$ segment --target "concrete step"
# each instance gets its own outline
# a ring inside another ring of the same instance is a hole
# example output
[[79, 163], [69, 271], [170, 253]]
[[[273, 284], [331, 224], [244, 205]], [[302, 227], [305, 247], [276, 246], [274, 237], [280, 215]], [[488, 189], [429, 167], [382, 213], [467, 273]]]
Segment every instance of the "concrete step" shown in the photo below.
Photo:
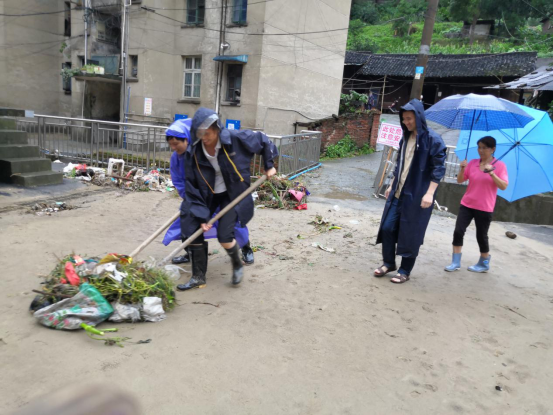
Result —
[[51, 171], [51, 160], [37, 157], [31, 157], [29, 158], [20, 158], [0, 159], [0, 178], [5, 181], [10, 179], [11, 176], [18, 173], [25, 173], [44, 172]]
[[23, 173], [11, 177], [12, 183], [23, 186], [28, 187], [59, 184], [62, 184], [63, 180], [63, 173], [56, 172], [52, 171], [43, 172]]
[[39, 148], [40, 147], [26, 144], [0, 144], [0, 159], [24, 158], [39, 157], [40, 155]]
[[0, 118], [0, 129], [7, 130], [15, 130], [16, 128], [16, 121], [12, 119], [8, 119]]
[[23, 131], [9, 130], [4, 130], [0, 129], [0, 144], [28, 144], [27, 137], [27, 133]]

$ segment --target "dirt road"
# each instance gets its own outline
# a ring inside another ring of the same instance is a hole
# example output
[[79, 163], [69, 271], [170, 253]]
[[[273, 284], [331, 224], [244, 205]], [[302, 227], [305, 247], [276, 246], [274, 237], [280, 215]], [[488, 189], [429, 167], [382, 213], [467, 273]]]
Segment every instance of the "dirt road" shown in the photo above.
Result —
[[[230, 285], [230, 262], [216, 241], [209, 245], [220, 252], [210, 257], [207, 288], [178, 294], [179, 306], [162, 323], [121, 324], [121, 332], [135, 340], [153, 339], [149, 344], [129, 344], [125, 348], [107, 347], [91, 340], [82, 332], [62, 332], [39, 327], [27, 310], [42, 275], [54, 267], [55, 257], [74, 252], [90, 256], [112, 252], [129, 253], [178, 208], [179, 201], [167, 194], [110, 192], [72, 201], [82, 208], [40, 218], [20, 210], [1, 213], [0, 304], [0, 413], [9, 413], [41, 395], [75, 383], [98, 382], [121, 386], [135, 396], [148, 414], [553, 414], [550, 366], [553, 356], [553, 283], [551, 279], [553, 247], [519, 236], [515, 241], [504, 237], [505, 228], [497, 223], [491, 226], [492, 272], [482, 275], [461, 271], [452, 275], [441, 271], [449, 260], [454, 219], [434, 215], [411, 282], [398, 286], [372, 276], [372, 271], [380, 262], [380, 248], [372, 245], [380, 218], [377, 209], [359, 209], [355, 199], [339, 201], [340, 211], [334, 211], [335, 198], [310, 203], [307, 211], [258, 210], [251, 226], [252, 243], [266, 248], [256, 253], [255, 265], [248, 267], [244, 282], [236, 288]], [[318, 213], [344, 229], [317, 234], [313, 226], [307, 224]], [[470, 228], [463, 263], [465, 268], [478, 260], [474, 228]], [[170, 250], [157, 241], [142, 255], [162, 258]], [[337, 251], [331, 254], [311, 245], [316, 241]]]

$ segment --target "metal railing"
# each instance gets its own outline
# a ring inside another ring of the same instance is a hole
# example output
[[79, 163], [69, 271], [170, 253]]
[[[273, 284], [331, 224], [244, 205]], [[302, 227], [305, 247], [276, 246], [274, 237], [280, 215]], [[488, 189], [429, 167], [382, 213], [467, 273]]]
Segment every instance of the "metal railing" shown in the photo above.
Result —
[[[83, 162], [92, 166], [107, 167], [110, 158], [123, 159], [126, 165], [146, 169], [155, 166], [162, 172], [168, 173], [171, 150], [165, 139], [165, 131], [168, 126], [150, 125], [53, 116], [36, 115], [34, 120], [16, 119], [18, 130], [27, 131], [29, 144], [39, 146], [41, 153], [44, 157], [55, 155], [66, 160]], [[299, 135], [268, 136], [277, 147], [279, 154], [275, 164], [278, 174], [290, 176], [319, 163], [322, 132], [303, 132]], [[264, 170], [261, 156], [256, 155], [252, 161], [252, 175], [260, 175]]]
[[[387, 187], [390, 185], [391, 179], [394, 171], [397, 158], [397, 149], [385, 145], [382, 155], [380, 166], [375, 180], [374, 187], [375, 191], [373, 196], [378, 197], [383, 197]], [[443, 181], [456, 180], [460, 167], [460, 161], [455, 153], [455, 146], [447, 146], [446, 159], [445, 163], [446, 171]]]
[[[268, 135], [269, 139], [274, 143], [277, 148], [279, 155], [275, 163], [275, 166], [279, 175], [290, 176], [297, 173], [314, 166], [318, 164], [320, 160], [320, 152], [322, 136], [322, 132], [308, 131], [299, 134], [280, 136]], [[252, 175], [257, 176], [261, 174], [264, 170], [261, 156], [256, 155], [252, 162]]]

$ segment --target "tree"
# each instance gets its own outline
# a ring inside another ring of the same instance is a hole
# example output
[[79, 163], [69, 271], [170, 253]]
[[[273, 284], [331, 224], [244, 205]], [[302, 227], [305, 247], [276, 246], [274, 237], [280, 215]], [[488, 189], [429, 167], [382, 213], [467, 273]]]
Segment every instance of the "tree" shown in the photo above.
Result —
[[471, 22], [470, 33], [470, 40], [469, 44], [472, 45], [474, 41], [476, 24], [482, 12], [481, 11], [482, 0], [451, 0], [450, 5], [450, 15], [453, 20], [469, 21]]
[[397, 16], [393, 23], [393, 28], [395, 32], [396, 36], [404, 36], [410, 34], [410, 30], [411, 24], [420, 20], [422, 15], [426, 10], [426, 0], [401, 0], [396, 7]]
[[358, 19], [367, 24], [377, 24], [379, 20], [378, 10], [375, 4], [371, 1], [366, 1], [368, 2], [354, 4], [351, 9], [351, 15], [350, 19], [354, 20]]

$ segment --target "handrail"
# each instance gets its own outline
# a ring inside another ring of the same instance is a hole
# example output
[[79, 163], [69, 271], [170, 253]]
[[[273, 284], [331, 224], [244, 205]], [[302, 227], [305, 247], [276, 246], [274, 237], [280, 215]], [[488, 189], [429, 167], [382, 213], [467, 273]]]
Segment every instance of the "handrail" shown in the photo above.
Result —
[[92, 123], [94, 122], [104, 124], [124, 126], [134, 126], [148, 128], [152, 128], [167, 129], [169, 126], [158, 126], [143, 124], [126, 123], [114, 122], [99, 120], [90, 119], [74, 118], [68, 117], [52, 116], [37, 114], [35, 114], [35, 117], [49, 118], [54, 119], [69, 120], [81, 122], [87, 122]]

